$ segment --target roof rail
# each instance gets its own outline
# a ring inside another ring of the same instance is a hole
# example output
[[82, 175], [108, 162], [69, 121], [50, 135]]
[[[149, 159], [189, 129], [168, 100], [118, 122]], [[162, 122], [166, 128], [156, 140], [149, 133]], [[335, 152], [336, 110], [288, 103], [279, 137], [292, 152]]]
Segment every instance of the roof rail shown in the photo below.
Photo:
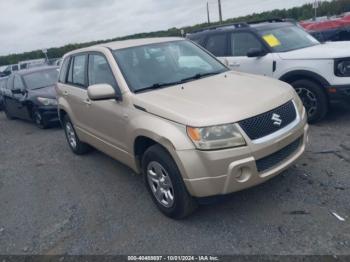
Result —
[[248, 23], [248, 24], [252, 24], [267, 23], [273, 23], [286, 22], [297, 23], [296, 20], [287, 18], [274, 18], [270, 19], [260, 20], [249, 22]]
[[220, 28], [232, 27], [237, 28], [242, 28], [249, 27], [249, 24], [244, 22], [240, 22], [242, 23], [235, 23], [221, 24], [213, 26], [207, 27], [193, 31], [188, 33], [189, 34], [197, 33], [209, 30], [214, 30]]

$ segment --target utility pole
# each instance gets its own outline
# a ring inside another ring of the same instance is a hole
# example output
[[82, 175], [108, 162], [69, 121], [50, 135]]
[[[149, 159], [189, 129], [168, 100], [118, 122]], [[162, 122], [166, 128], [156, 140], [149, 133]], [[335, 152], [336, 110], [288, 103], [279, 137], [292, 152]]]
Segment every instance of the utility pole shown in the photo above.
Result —
[[317, 10], [319, 6], [319, 1], [317, 0], [315, 0], [313, 5], [314, 11], [314, 21], [316, 21], [317, 17]]
[[221, 24], [222, 22], [222, 11], [221, 0], [218, 0], [219, 14], [219, 18]]
[[210, 15], [209, 6], [209, 2], [207, 2], [207, 16], [208, 24], [210, 24]]

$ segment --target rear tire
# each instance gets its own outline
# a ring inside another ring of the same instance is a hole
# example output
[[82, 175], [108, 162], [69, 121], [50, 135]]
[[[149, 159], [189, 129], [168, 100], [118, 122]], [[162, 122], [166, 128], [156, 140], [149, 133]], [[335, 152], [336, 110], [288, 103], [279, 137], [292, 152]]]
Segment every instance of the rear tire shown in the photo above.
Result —
[[147, 149], [142, 158], [142, 168], [144, 176], [145, 184], [154, 202], [162, 213], [171, 218], [176, 219], [180, 219], [190, 215], [197, 207], [197, 203], [193, 197], [188, 192], [186, 188], [181, 175], [176, 164], [166, 149], [159, 145], [155, 145]]
[[323, 89], [320, 85], [314, 82], [309, 80], [304, 79], [302, 80], [298, 80], [292, 83], [292, 85], [296, 91], [303, 102], [308, 116], [309, 123], [315, 123], [321, 121], [326, 115], [328, 111], [329, 107], [328, 99], [326, 94]]
[[68, 116], [69, 115], [65, 115], [63, 119], [63, 127], [65, 131], [67, 141], [69, 146], [73, 152], [74, 153], [78, 155], [83, 155], [87, 153], [91, 150], [91, 147], [87, 144], [81, 141], [80, 140], [77, 135], [73, 124]]

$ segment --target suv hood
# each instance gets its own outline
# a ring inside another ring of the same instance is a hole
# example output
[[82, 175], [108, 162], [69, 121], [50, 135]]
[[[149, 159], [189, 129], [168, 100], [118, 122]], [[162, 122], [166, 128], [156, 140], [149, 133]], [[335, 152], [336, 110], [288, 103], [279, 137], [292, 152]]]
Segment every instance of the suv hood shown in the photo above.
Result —
[[296, 50], [287, 52], [279, 53], [278, 54], [282, 59], [291, 60], [299, 60], [322, 59], [328, 59], [341, 58], [350, 57], [350, 41], [342, 42], [328, 42], [310, 47]]
[[293, 99], [295, 92], [289, 85], [283, 82], [265, 77], [229, 71], [229, 72], [183, 84], [133, 95], [133, 101], [134, 105], [145, 108], [149, 113], [186, 125], [197, 127], [208, 126], [236, 122], [271, 110]]

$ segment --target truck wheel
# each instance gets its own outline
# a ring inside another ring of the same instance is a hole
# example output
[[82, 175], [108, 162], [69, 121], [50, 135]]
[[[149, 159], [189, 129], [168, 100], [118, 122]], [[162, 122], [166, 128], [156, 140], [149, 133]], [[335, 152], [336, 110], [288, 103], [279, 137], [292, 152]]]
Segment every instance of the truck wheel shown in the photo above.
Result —
[[313, 81], [307, 80], [298, 80], [292, 83], [292, 84], [302, 101], [305, 107], [308, 117], [309, 123], [315, 123], [321, 121], [326, 115], [328, 111], [329, 104], [328, 103], [328, 99], [325, 93], [321, 87]]
[[181, 175], [176, 164], [166, 149], [165, 149], [159, 145], [155, 145], [147, 149], [142, 158], [142, 169], [144, 174], [144, 178], [146, 186], [151, 195], [154, 202], [163, 214], [174, 219], [181, 219], [191, 214], [197, 208], [197, 203], [194, 198], [190, 196], [185, 186]]
[[78, 155], [82, 155], [85, 154], [91, 150], [91, 147], [87, 144], [80, 141], [77, 135], [73, 125], [71, 121], [68, 116], [69, 115], [65, 115], [63, 119], [63, 128], [64, 128], [67, 140], [69, 146], [73, 152], [74, 153]]

